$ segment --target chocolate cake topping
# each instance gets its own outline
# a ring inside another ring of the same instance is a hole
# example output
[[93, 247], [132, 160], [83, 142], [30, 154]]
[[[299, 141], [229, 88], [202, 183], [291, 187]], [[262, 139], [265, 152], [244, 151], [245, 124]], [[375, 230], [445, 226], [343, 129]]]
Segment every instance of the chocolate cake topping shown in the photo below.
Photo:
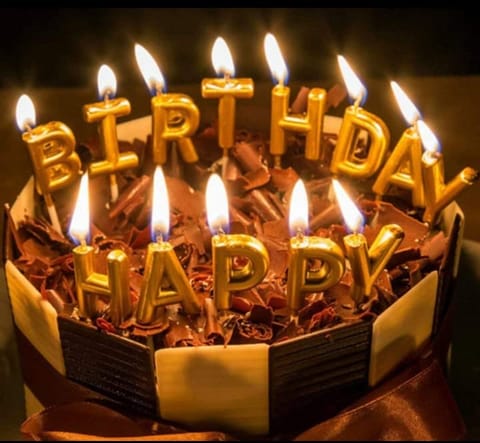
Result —
[[[201, 296], [203, 309], [199, 315], [186, 316], [180, 305], [158, 309], [157, 319], [150, 325], [138, 325], [134, 318], [125, 321], [117, 332], [135, 339], [155, 336], [156, 347], [189, 346], [246, 343], [273, 343], [314, 331], [361, 319], [371, 321], [439, 264], [447, 241], [442, 231], [432, 231], [417, 218], [407, 213], [409, 206], [370, 199], [363, 186], [349, 188], [366, 221], [364, 233], [370, 245], [384, 224], [397, 223], [405, 230], [405, 238], [375, 283], [373, 293], [357, 307], [350, 296], [351, 274], [347, 269], [340, 283], [325, 291], [307, 295], [298, 314], [298, 324], [291, 321], [286, 302], [290, 234], [287, 220], [290, 195], [297, 178], [304, 179], [309, 196], [310, 234], [331, 239], [344, 249], [343, 238], [347, 233], [337, 202], [331, 200], [331, 174], [323, 162], [306, 160], [304, 154], [304, 137], [288, 133], [288, 149], [282, 160], [282, 168], [273, 168], [267, 142], [259, 133], [237, 129], [235, 145], [230, 149], [226, 181], [229, 197], [231, 233], [246, 233], [256, 237], [265, 245], [270, 257], [270, 266], [265, 279], [254, 288], [233, 293], [231, 310], [218, 314], [212, 297], [213, 277], [211, 262], [211, 235], [206, 219], [204, 190], [207, 177], [217, 166], [222, 153], [218, 146], [216, 125], [207, 125], [192, 138], [201, 161], [194, 164], [185, 164], [180, 156], [170, 155], [165, 171], [170, 203], [170, 232], [168, 238], [194, 291]], [[113, 248], [126, 251], [130, 261], [130, 289], [132, 302], [136, 305], [142, 287], [146, 248], [150, 240], [151, 191], [153, 166], [149, 138], [146, 143], [136, 139], [131, 143], [121, 142], [121, 150], [138, 152], [140, 163], [138, 169], [117, 173], [120, 190], [119, 200], [109, 208], [103, 198], [108, 194], [108, 181], [102, 177], [92, 178], [92, 197], [91, 243], [95, 248], [95, 270], [106, 274], [106, 257]], [[46, 221], [26, 217], [13, 232], [19, 254], [14, 263], [54, 306], [58, 312], [72, 312], [76, 302], [72, 255], [73, 242], [55, 232]], [[99, 297], [99, 312], [95, 322], [99, 328], [111, 328], [107, 301]], [[91, 142], [77, 147], [85, 164], [98, 156], [98, 143]], [[309, 89], [303, 86], [292, 104], [292, 113], [305, 112]], [[336, 106], [345, 96], [345, 88], [336, 85], [328, 93], [328, 106]], [[64, 193], [59, 202], [65, 222], [71, 218], [71, 193]], [[324, 134], [323, 147], [328, 156], [335, 141], [335, 135]]]

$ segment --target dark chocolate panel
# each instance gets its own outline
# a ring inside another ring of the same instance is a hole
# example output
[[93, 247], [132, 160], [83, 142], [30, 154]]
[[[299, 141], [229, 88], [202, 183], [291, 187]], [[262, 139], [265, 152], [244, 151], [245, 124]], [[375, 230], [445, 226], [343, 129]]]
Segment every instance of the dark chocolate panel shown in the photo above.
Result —
[[456, 255], [456, 251], [459, 239], [459, 235], [463, 220], [461, 216], [457, 213], [452, 224], [451, 230], [448, 234], [448, 239], [446, 251], [443, 257], [439, 270], [439, 279], [437, 293], [437, 297], [435, 309], [433, 329], [433, 337], [437, 334], [440, 328], [454, 294], [455, 280], [453, 277], [453, 267]]
[[156, 391], [153, 367], [153, 357], [148, 347], [142, 344], [123, 337], [101, 331], [94, 327], [64, 316], [58, 316], [58, 323], [67, 377], [112, 399], [133, 412], [155, 416], [157, 409]]
[[366, 391], [368, 383], [368, 369], [371, 345], [371, 323], [360, 320], [354, 323], [341, 325], [270, 346], [269, 361], [270, 385], [270, 428], [274, 431], [280, 431], [286, 426], [291, 427], [293, 421], [300, 427], [313, 420], [322, 420], [334, 413]]

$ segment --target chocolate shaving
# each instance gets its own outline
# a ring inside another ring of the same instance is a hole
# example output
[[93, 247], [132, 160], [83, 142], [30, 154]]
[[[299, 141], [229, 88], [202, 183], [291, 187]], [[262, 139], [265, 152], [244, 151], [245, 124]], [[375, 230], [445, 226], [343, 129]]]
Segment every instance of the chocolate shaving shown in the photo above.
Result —
[[199, 339], [198, 335], [192, 328], [185, 324], [178, 324], [170, 321], [170, 326], [168, 332], [164, 336], [164, 343], [165, 347], [177, 347], [198, 346], [202, 344], [201, 340]]
[[234, 147], [229, 151], [233, 157], [238, 163], [244, 173], [253, 172], [263, 167], [261, 156], [255, 148], [249, 143], [242, 141], [236, 143]]
[[214, 300], [207, 297], [204, 301], [204, 307], [206, 320], [205, 331], [205, 337], [209, 344], [224, 344], [225, 342], [223, 331], [221, 326], [218, 321], [217, 311]]

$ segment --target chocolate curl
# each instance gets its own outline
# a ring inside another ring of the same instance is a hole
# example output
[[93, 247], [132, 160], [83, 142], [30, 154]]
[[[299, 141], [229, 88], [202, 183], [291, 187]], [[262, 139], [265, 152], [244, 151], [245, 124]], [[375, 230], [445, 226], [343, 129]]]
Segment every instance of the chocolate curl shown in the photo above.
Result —
[[42, 220], [30, 217], [27, 215], [24, 220], [19, 223], [18, 228], [18, 234], [22, 245], [19, 249], [23, 250], [25, 253], [35, 255], [52, 258], [61, 255], [68, 254], [71, 250], [73, 245], [70, 241], [54, 230], [50, 224]]
[[245, 314], [251, 310], [253, 306], [253, 302], [247, 298], [233, 295], [232, 298], [232, 310], [240, 312], [240, 313]]
[[441, 258], [446, 248], [447, 240], [442, 230], [435, 234], [428, 237], [422, 242], [420, 247], [421, 255], [428, 256], [431, 261], [435, 261]]
[[168, 191], [170, 196], [179, 196], [179, 198], [172, 199], [170, 202], [172, 213], [174, 209], [180, 213], [185, 217], [195, 220], [201, 217], [204, 211], [204, 204], [205, 198], [202, 192], [196, 191], [184, 181], [178, 178], [167, 176], [165, 178]]
[[262, 163], [262, 159], [258, 152], [250, 143], [241, 141], [236, 143], [230, 150], [230, 152], [233, 157], [239, 164], [243, 172], [253, 172], [265, 166]]
[[310, 230], [313, 232], [320, 228], [325, 228], [335, 223], [341, 222], [342, 216], [338, 205], [334, 203], [330, 203], [329, 205], [320, 212], [315, 215], [310, 221]]
[[271, 182], [272, 186], [280, 192], [285, 193], [291, 190], [299, 177], [296, 171], [293, 168], [290, 167], [286, 168], [270, 168]]
[[213, 298], [207, 297], [204, 301], [204, 307], [206, 320], [205, 331], [205, 337], [209, 344], [213, 344], [216, 345], [225, 343], [223, 331], [221, 326], [218, 321], [217, 316], [217, 311]]
[[410, 247], [408, 248], [397, 249], [392, 256], [387, 264], [387, 269], [391, 269], [404, 263], [408, 261], [419, 259], [421, 255], [420, 248], [415, 248]]
[[300, 114], [306, 112], [307, 108], [308, 100], [308, 95], [310, 91], [310, 88], [303, 86], [302, 85], [296, 96], [291, 106], [290, 111], [293, 114]]
[[347, 92], [346, 88], [344, 84], [335, 84], [333, 87], [328, 90], [327, 95], [327, 110], [331, 107], [332, 107], [336, 108], [346, 97], [347, 96]]
[[233, 192], [242, 194], [256, 188], [266, 185], [270, 180], [269, 168], [262, 166], [254, 171], [250, 171], [238, 177], [233, 184]]
[[[231, 223], [231, 233], [244, 233], [253, 234], [253, 223], [251, 219], [241, 210], [236, 208], [232, 204], [229, 208], [232, 222]], [[240, 229], [236, 229], [235, 224], [239, 224], [241, 227]]]
[[41, 292], [42, 298], [46, 299], [53, 306], [57, 313], [61, 313], [64, 311], [65, 307], [65, 303], [56, 290], [50, 289], [44, 289], [44, 287], [42, 287], [42, 291]]
[[[336, 84], [328, 90], [327, 95], [327, 103], [326, 107], [327, 111], [332, 105], [335, 109], [346, 97], [347, 93], [346, 87], [342, 84]], [[291, 106], [291, 112], [295, 114], [303, 113], [307, 111], [308, 97], [309, 91], [310, 93], [310, 88], [302, 86], [296, 96]]]
[[255, 323], [249, 320], [240, 317], [237, 318], [234, 332], [234, 335], [240, 344], [245, 343], [268, 343], [272, 338], [273, 336], [272, 327], [262, 323]]
[[151, 186], [151, 178], [146, 175], [142, 175], [141, 177], [133, 181], [124, 192], [122, 192], [119, 198], [108, 214], [109, 218], [113, 219], [119, 216], [123, 212], [127, 218], [136, 209], [145, 203], [146, 198], [146, 194], [149, 190]]
[[271, 307], [264, 305], [254, 304], [248, 316], [249, 320], [255, 323], [262, 323], [271, 326], [273, 321], [273, 311]]
[[265, 195], [265, 191], [257, 189], [251, 191], [248, 196], [250, 201], [254, 204], [254, 209], [263, 220], [263, 221], [267, 221], [278, 220], [282, 218], [282, 214], [278, 210], [269, 197], [271, 195]]
[[200, 228], [197, 224], [187, 224], [184, 229], [184, 234], [186, 242], [193, 246], [197, 250], [200, 255], [204, 255], [206, 252], [204, 245], [203, 233]]
[[321, 311], [314, 314], [310, 320], [306, 329], [308, 333], [311, 332], [323, 329], [329, 327], [331, 327], [342, 322], [341, 317], [336, 313], [335, 309], [330, 305]]
[[178, 324], [170, 321], [170, 326], [169, 331], [165, 334], [164, 339], [164, 345], [167, 347], [177, 347], [198, 346], [202, 344], [196, 332], [188, 326], [184, 324]]

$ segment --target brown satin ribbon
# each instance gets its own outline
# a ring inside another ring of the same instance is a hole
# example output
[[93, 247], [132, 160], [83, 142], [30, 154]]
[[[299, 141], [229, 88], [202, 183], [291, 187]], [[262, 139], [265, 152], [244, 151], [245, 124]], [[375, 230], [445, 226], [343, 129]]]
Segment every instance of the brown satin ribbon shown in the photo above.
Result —
[[[429, 364], [414, 375], [399, 383], [398, 379], [405, 378], [405, 372], [412, 372], [411, 366], [394, 379], [374, 390], [363, 399], [360, 404], [332, 418], [314, 426], [294, 438], [297, 441], [384, 441], [388, 440], [413, 441], [431, 440], [448, 441], [464, 439], [466, 432], [462, 419], [437, 360], [430, 360]], [[232, 436], [219, 432], [189, 432], [157, 421], [145, 419], [139, 420], [122, 414], [106, 406], [89, 401], [80, 401], [71, 403], [56, 405], [30, 417], [22, 424], [21, 431], [26, 437], [35, 440], [118, 440], [139, 440], [221, 441], [236, 440]]]
[[[460, 440], [465, 438], [466, 430], [457, 406], [453, 398], [439, 361], [443, 362], [446, 346], [439, 346], [439, 337], [449, 336], [448, 320], [443, 325], [446, 332], [438, 334], [433, 347], [402, 370], [385, 381], [343, 412], [310, 428], [292, 439], [300, 441], [352, 440], [359, 441], [406, 440]], [[21, 431], [27, 438], [40, 441], [55, 440], [149, 440], [215, 441], [236, 440], [233, 436], [216, 431], [190, 432], [167, 423], [123, 414], [103, 396], [70, 381], [58, 373], [17, 329], [20, 361], [25, 382], [47, 409], [30, 417], [22, 424]], [[271, 436], [275, 441], [282, 436]], [[59, 389], [49, 389], [55, 385]]]

